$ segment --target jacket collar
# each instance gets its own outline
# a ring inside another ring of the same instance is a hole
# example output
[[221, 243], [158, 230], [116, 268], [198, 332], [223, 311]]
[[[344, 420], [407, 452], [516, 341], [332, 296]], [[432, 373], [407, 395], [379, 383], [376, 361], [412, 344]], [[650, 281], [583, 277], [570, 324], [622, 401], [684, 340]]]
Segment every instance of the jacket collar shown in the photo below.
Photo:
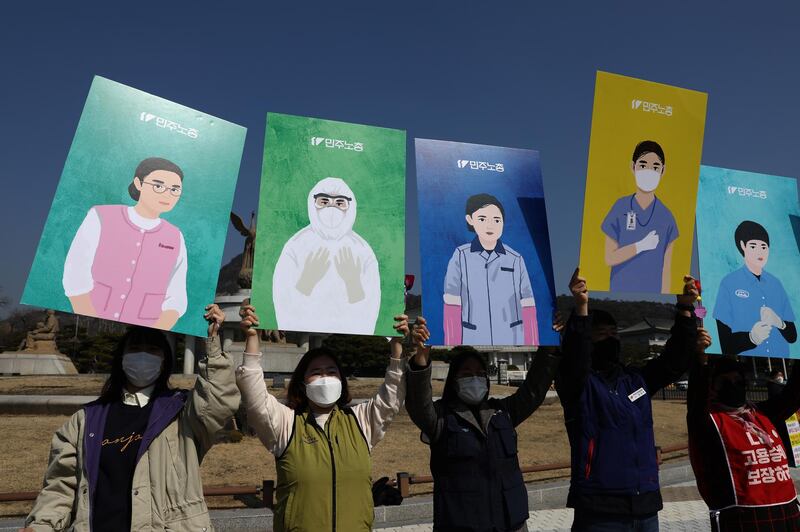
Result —
[[[470, 247], [470, 251], [479, 253], [484, 252], [490, 253], [483, 248], [477, 236], [472, 240]], [[498, 254], [506, 254], [506, 251], [500, 240], [498, 240], [495, 248], [496, 249], [492, 250]]]

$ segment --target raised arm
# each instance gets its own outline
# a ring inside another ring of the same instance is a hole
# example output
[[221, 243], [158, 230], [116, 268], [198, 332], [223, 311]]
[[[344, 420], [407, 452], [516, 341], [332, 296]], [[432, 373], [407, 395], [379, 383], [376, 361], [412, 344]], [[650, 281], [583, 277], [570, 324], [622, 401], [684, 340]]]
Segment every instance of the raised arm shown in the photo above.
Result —
[[206, 342], [206, 355], [198, 364], [198, 376], [192, 393], [184, 411], [192, 428], [199, 452], [200, 459], [212, 447], [217, 432], [222, 429], [238, 408], [240, 400], [240, 394], [235, 382], [232, 358], [222, 351], [218, 331], [224, 319], [224, 313], [215, 303], [206, 307], [205, 319], [209, 322], [208, 335]]
[[43, 486], [25, 522], [26, 530], [44, 531], [69, 529], [72, 520], [73, 506], [77, 502], [76, 493], [79, 476], [78, 454], [80, 426], [85, 414], [81, 410], [70, 418], [54, 435], [51, 444], [49, 456], [50, 460], [44, 477]]
[[579, 397], [591, 369], [592, 362], [591, 319], [588, 314], [588, 286], [585, 279], [579, 275], [580, 271], [577, 267], [570, 281], [569, 288], [575, 303], [575, 307], [565, 326], [558, 325], [556, 329], [563, 330], [562, 343], [562, 351], [563, 355], [557, 370], [555, 381], [556, 389], [562, 404], [566, 408]]
[[800, 409], [800, 365], [795, 360], [787, 384], [779, 394], [768, 400], [758, 403], [757, 407], [775, 423], [783, 423], [789, 417]]
[[414, 354], [408, 361], [409, 366], [407, 378], [406, 408], [412, 421], [423, 432], [430, 442], [436, 441], [441, 434], [443, 421], [438, 415], [434, 406], [432, 397], [431, 380], [430, 347], [424, 344], [431, 337], [424, 318], [420, 316], [416, 321], [412, 335], [414, 346]]
[[689, 369], [689, 364], [696, 351], [697, 335], [697, 322], [692, 312], [694, 303], [699, 295], [694, 279], [687, 275], [684, 279], [683, 293], [677, 296], [677, 312], [670, 336], [665, 346], [664, 352], [658, 357], [648, 362], [642, 370], [642, 374], [646, 384], [648, 393], [652, 395], [665, 386], [675, 381]]
[[294, 422], [294, 411], [281, 403], [273, 396], [268, 393], [261, 364], [260, 342], [257, 328], [259, 320], [254, 307], [249, 304], [249, 300], [245, 300], [240, 308], [241, 326], [246, 338], [243, 364], [236, 371], [236, 382], [241, 393], [249, 424], [267, 449], [277, 457], [281, 456], [288, 445]]
[[711, 338], [705, 328], [699, 328], [697, 332], [696, 350], [690, 362], [687, 396], [687, 423], [690, 433], [700, 434], [705, 425], [708, 412], [708, 396], [710, 385], [710, 377], [705, 350], [711, 343]]
[[408, 328], [407, 315], [395, 316], [395, 330], [403, 335], [400, 337], [393, 337], [390, 341], [390, 359], [384, 380], [375, 396], [365, 402], [354, 406], [353, 411], [371, 450], [384, 436], [387, 428], [400, 408], [405, 397], [405, 392], [402, 381], [404, 372], [403, 349], [402, 339], [408, 335]]
[[543, 402], [553, 380], [554, 375], [561, 361], [561, 354], [556, 349], [548, 348], [542, 348], [535, 354], [533, 363], [527, 374], [526, 379], [516, 392], [508, 397], [496, 400], [502, 409], [508, 412], [514, 425], [518, 425], [530, 416]]

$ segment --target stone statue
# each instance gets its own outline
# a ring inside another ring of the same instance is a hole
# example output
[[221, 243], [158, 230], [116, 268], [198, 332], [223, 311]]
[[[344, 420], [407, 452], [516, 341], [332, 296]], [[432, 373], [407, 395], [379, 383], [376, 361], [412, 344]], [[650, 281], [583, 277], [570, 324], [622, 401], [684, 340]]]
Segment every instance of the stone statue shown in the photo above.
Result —
[[238, 283], [241, 288], [249, 290], [252, 286], [252, 275], [254, 259], [254, 249], [256, 232], [255, 219], [255, 213], [251, 212], [250, 224], [247, 228], [239, 216], [231, 211], [230, 216], [231, 223], [245, 238], [245, 244], [242, 259], [242, 265], [238, 277]]
[[[251, 212], [250, 224], [247, 228], [239, 216], [231, 211], [230, 216], [231, 223], [245, 238], [245, 244], [242, 259], [242, 265], [238, 277], [238, 283], [241, 289], [252, 289], [252, 278], [254, 259], [254, 252], [256, 232], [255, 217], [255, 213]], [[261, 336], [261, 340], [272, 343], [286, 343], [286, 336], [284, 331], [276, 330], [263, 330]]]
[[22, 351], [34, 353], [47, 353], [60, 354], [55, 341], [56, 335], [59, 331], [59, 323], [54, 310], [48, 309], [46, 312], [46, 317], [44, 322], [38, 322], [35, 328], [28, 332], [25, 339], [20, 345], [18, 351]]

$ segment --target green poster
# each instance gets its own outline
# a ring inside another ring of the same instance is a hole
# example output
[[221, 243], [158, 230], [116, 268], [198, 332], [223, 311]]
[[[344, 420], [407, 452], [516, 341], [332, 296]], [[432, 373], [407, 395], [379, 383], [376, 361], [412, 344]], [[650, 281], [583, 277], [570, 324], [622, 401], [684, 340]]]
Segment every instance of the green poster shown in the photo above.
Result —
[[260, 327], [293, 331], [393, 335], [393, 316], [404, 311], [405, 173], [405, 131], [270, 113], [267, 122], [255, 251], [252, 301], [261, 319]]
[[245, 136], [245, 128], [98, 76], [94, 77], [22, 297], [22, 303], [198, 336], [205, 336], [204, 306], [213, 301]]

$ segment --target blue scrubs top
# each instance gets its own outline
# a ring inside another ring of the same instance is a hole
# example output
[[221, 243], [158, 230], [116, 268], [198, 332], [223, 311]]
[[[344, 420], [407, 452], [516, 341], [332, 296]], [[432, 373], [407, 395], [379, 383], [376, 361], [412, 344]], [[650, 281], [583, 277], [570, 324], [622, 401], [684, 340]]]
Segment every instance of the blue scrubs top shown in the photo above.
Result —
[[[786, 292], [778, 278], [763, 269], [760, 279], [744, 266], [725, 276], [720, 283], [713, 314], [714, 318], [726, 324], [734, 332], [749, 332], [755, 323], [760, 321], [760, 310], [763, 305], [769, 307], [785, 322], [794, 322], [795, 318]], [[769, 336], [762, 344], [739, 354], [746, 355], [758, 355], [778, 357], [788, 357], [790, 353], [790, 346], [779, 330], [773, 328]]]
[[612, 267], [610, 279], [610, 291], [661, 292], [662, 287], [662, 276], [666, 247], [680, 236], [677, 225], [670, 210], [656, 197], [646, 209], [641, 209], [633, 194], [616, 201], [600, 226], [602, 231], [622, 247], [638, 242], [654, 229], [659, 237], [658, 246], [653, 250], [641, 252], [627, 261]]
[[460, 297], [462, 317], [462, 345], [524, 345], [524, 335], [521, 300], [535, 297], [523, 257], [510, 247], [498, 241], [494, 250], [486, 252], [476, 237], [472, 242], [458, 247], [449, 261], [445, 279], [444, 294]]

